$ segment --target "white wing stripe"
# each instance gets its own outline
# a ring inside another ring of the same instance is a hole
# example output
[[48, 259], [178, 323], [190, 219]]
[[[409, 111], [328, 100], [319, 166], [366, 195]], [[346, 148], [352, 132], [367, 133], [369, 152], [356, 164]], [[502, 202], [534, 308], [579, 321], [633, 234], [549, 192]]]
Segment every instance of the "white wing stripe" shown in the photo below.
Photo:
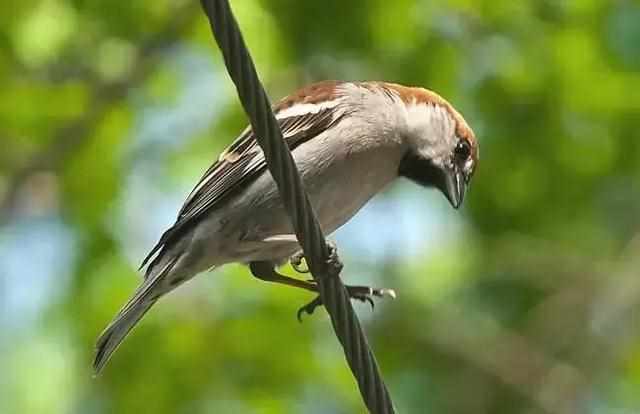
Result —
[[340, 104], [343, 98], [337, 98], [330, 101], [326, 101], [318, 104], [312, 103], [303, 103], [295, 104], [287, 108], [280, 111], [276, 114], [276, 118], [278, 119], [319, 113], [320, 112], [326, 109], [330, 109], [334, 108]]

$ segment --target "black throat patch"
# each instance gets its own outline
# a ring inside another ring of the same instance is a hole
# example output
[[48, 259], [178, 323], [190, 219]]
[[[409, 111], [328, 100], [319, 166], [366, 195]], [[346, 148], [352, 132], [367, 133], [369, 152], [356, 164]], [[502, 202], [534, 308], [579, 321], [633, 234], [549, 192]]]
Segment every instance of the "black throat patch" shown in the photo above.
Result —
[[401, 160], [398, 171], [399, 175], [407, 178], [425, 187], [440, 187], [443, 173], [440, 168], [438, 168], [429, 160], [421, 157], [410, 151], [408, 151]]

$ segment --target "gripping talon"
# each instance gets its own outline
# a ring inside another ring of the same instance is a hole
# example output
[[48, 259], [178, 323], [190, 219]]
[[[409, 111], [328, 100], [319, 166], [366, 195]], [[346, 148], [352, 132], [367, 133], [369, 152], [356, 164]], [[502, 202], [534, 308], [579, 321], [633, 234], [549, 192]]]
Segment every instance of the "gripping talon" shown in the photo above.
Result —
[[370, 296], [365, 296], [361, 298], [357, 298], [363, 302], [367, 302], [370, 304], [372, 312], [375, 308], [375, 304], [373, 300]]
[[[375, 303], [372, 297], [378, 297], [383, 298], [388, 296], [395, 300], [396, 294], [393, 289], [379, 288], [372, 288], [365, 286], [351, 286], [347, 285], [346, 288], [350, 298], [360, 301], [364, 303], [368, 303], [371, 307], [372, 311], [375, 310]], [[302, 317], [303, 313], [310, 315], [312, 315], [316, 308], [323, 305], [322, 301], [319, 294], [315, 299], [300, 308], [297, 313], [297, 318], [299, 322], [302, 322]]]
[[329, 252], [327, 263], [329, 266], [330, 271], [332, 275], [337, 277], [340, 273], [343, 267], [343, 263], [340, 260], [338, 254], [337, 247], [335, 243], [331, 241], [327, 241], [327, 245]]
[[296, 272], [304, 274], [310, 272], [308, 266], [302, 267], [302, 262], [304, 258], [304, 254], [301, 250], [290, 257], [289, 261], [291, 266]]
[[322, 305], [322, 302], [319, 295], [315, 299], [300, 308], [297, 313], [297, 318], [300, 323], [302, 322], [302, 315], [303, 313], [307, 313], [308, 315], [312, 315], [317, 307]]
[[392, 289], [382, 288], [380, 289], [376, 289], [371, 293], [375, 296], [380, 297], [390, 296], [394, 300], [397, 296], [394, 290]]

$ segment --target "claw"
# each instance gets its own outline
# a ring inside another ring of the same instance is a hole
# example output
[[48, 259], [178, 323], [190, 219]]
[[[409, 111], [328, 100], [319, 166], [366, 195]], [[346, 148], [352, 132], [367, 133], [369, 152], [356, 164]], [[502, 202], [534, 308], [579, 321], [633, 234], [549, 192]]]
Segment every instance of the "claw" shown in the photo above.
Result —
[[[393, 289], [381, 288], [372, 288], [364, 286], [346, 286], [350, 298], [360, 301], [364, 303], [368, 303], [371, 307], [372, 311], [375, 310], [375, 303], [372, 297], [378, 297], [383, 298], [387, 296], [395, 299], [397, 296]], [[323, 305], [322, 301], [319, 294], [315, 299], [300, 308], [297, 313], [297, 318], [299, 322], [302, 322], [302, 314], [305, 313], [309, 315], [313, 314], [316, 308]]]
[[290, 264], [296, 272], [301, 273], [309, 273], [310, 271], [308, 267], [309, 266], [302, 267], [302, 262], [304, 258], [304, 255], [302, 251], [300, 251], [291, 256], [289, 260]]
[[374, 311], [375, 309], [375, 304], [372, 298], [368, 297], [366, 299], [370, 305], [371, 306], [371, 310]]
[[373, 289], [372, 294], [375, 296], [379, 297], [383, 297], [387, 296], [393, 299], [397, 299], [397, 295], [394, 289], [380, 288], [382, 289]]
[[352, 296], [353, 299], [356, 299], [364, 303], [367, 302], [370, 304], [372, 312], [375, 308], [375, 304], [371, 296], [367, 295], [362, 295], [364, 296]]
[[396, 293], [393, 289], [381, 288], [372, 288], [365, 286], [346, 286], [346, 287], [351, 297], [362, 296], [366, 296], [370, 297], [373, 296], [382, 298], [388, 296], [394, 299], [397, 297]]
[[334, 276], [338, 276], [341, 271], [343, 267], [343, 263], [340, 261], [337, 250], [337, 247], [335, 243], [331, 241], [327, 241], [327, 246], [329, 250], [329, 255], [327, 261], [328, 264], [330, 265], [329, 268], [332, 272], [336, 272]]
[[307, 313], [308, 315], [312, 315], [317, 307], [322, 305], [322, 302], [319, 295], [315, 299], [300, 308], [297, 313], [297, 318], [300, 323], [302, 322], [302, 315], [303, 313]]

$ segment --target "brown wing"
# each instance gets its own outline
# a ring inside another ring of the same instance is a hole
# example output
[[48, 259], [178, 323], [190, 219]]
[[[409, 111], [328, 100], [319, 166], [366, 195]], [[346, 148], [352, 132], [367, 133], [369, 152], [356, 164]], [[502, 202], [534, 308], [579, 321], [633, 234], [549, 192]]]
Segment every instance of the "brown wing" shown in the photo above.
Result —
[[[204, 214], [214, 208], [232, 192], [244, 188], [264, 171], [266, 167], [266, 161], [251, 129], [247, 128], [221, 155], [218, 160], [204, 174], [185, 201], [178, 215], [176, 222], [167, 230], [163, 234], [158, 242], [142, 262], [141, 268], [145, 266], [152, 257], [166, 245], [181, 235]], [[335, 108], [326, 108], [314, 113], [309, 113], [278, 119], [283, 136], [291, 151], [302, 143], [314, 137], [340, 120], [343, 116], [336, 116]]]

